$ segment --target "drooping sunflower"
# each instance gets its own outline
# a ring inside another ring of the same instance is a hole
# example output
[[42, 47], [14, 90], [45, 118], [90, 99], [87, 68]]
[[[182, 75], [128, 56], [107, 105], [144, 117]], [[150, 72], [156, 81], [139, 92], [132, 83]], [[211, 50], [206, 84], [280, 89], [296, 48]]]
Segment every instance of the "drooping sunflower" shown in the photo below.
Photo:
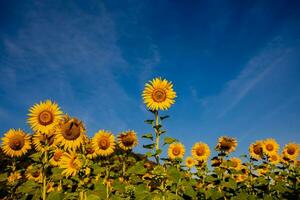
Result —
[[19, 129], [10, 129], [9, 131], [5, 133], [4, 137], [2, 139], [2, 149], [4, 153], [8, 156], [13, 157], [19, 157], [23, 155], [28, 152], [31, 148], [31, 145], [30, 136], [26, 134], [23, 130]]
[[239, 158], [235, 157], [231, 157], [233, 158], [229, 159], [230, 163], [230, 168], [233, 169], [238, 170], [242, 169], [242, 162]]
[[55, 148], [55, 150], [52, 157], [51, 157], [50, 161], [49, 161], [52, 166], [59, 166], [61, 159], [64, 153], [62, 150], [57, 148], [56, 150]]
[[62, 157], [60, 163], [59, 167], [63, 169], [62, 175], [64, 175], [67, 177], [71, 176], [75, 176], [78, 173], [82, 166], [82, 161], [75, 152], [71, 152], [69, 153], [65, 152]]
[[221, 151], [222, 152], [227, 153], [227, 154], [232, 152], [235, 151], [235, 150], [237, 146], [237, 140], [234, 138], [229, 137], [225, 136], [221, 136], [223, 137], [220, 137], [218, 143], [215, 148], [217, 151]]
[[58, 128], [58, 130], [56, 136], [56, 142], [60, 144], [60, 146], [64, 148], [65, 150], [69, 150], [74, 151], [82, 146], [86, 140], [86, 131], [84, 125], [81, 121], [76, 118], [70, 118], [69, 116], [65, 115], [63, 120], [59, 123]]
[[187, 157], [185, 161], [185, 165], [189, 168], [191, 168], [195, 165], [195, 161], [192, 157], [188, 156], [190, 157]]
[[290, 143], [286, 144], [282, 152], [283, 156], [283, 157], [288, 158], [288, 159], [293, 161], [297, 160], [298, 156], [299, 156], [300, 150], [299, 144], [293, 143]]
[[138, 140], [136, 134], [133, 130], [128, 130], [130, 131], [126, 131], [119, 134], [118, 139], [118, 144], [120, 148], [126, 151], [126, 150], [130, 150], [134, 148], [138, 143]]
[[92, 159], [98, 156], [97, 155], [97, 154], [93, 146], [92, 141], [91, 139], [88, 139], [85, 145], [86, 155], [86, 156], [88, 159]]
[[279, 148], [279, 144], [277, 143], [275, 139], [270, 138], [263, 141], [263, 143], [262, 148], [263, 146], [263, 151], [266, 155], [270, 155], [273, 154], [278, 153]]
[[249, 153], [251, 158], [257, 160], [258, 160], [262, 159], [263, 155], [263, 142], [261, 141], [256, 141], [256, 142], [251, 144], [249, 148]]
[[41, 168], [36, 167], [36, 166], [31, 165], [29, 166], [28, 166], [26, 170], [25, 175], [28, 180], [33, 180], [37, 182], [41, 183], [43, 179], [42, 171]]
[[210, 153], [210, 149], [208, 145], [204, 143], [200, 142], [199, 142], [195, 144], [194, 145], [192, 148], [191, 153], [194, 159], [198, 161], [207, 161], [208, 157], [209, 159]]
[[16, 172], [11, 172], [9, 176], [7, 178], [8, 184], [12, 185], [16, 183], [20, 178], [21, 180], [21, 174], [19, 172], [15, 171]]
[[184, 155], [185, 151], [184, 145], [180, 143], [174, 143], [170, 144], [170, 145], [168, 149], [168, 155], [171, 160], [178, 159], [182, 159]]
[[219, 157], [214, 157], [211, 161], [211, 166], [214, 167], [219, 167], [222, 163], [222, 159], [218, 158]]
[[43, 133], [39, 132], [38, 132], [34, 134], [32, 138], [32, 142], [36, 150], [36, 151], [40, 152], [44, 152], [46, 150], [47, 146], [50, 147], [55, 148], [57, 143], [55, 140], [55, 136], [53, 132], [48, 134]]
[[268, 157], [268, 161], [273, 164], [275, 165], [279, 163], [281, 159], [279, 155], [277, 154], [279, 153], [273, 153], [275, 154], [270, 154]]
[[28, 122], [34, 132], [39, 132], [48, 134], [48, 133], [52, 131], [54, 127], [58, 124], [61, 119], [63, 114], [58, 105], [50, 100], [46, 100], [45, 102], [41, 102], [38, 104], [33, 105], [29, 110], [28, 118]]
[[152, 110], [166, 110], [170, 108], [172, 104], [174, 104], [176, 96], [176, 92], [173, 89], [173, 84], [165, 79], [157, 78], [156, 78], [151, 81], [150, 82], [145, 84], [145, 87], [143, 92], [142, 95], [144, 102], [149, 109]]
[[114, 151], [115, 147], [115, 143], [114, 136], [111, 132], [103, 130], [99, 130], [94, 136], [92, 140], [92, 143], [95, 150], [98, 155], [103, 156], [107, 156], [111, 155]]

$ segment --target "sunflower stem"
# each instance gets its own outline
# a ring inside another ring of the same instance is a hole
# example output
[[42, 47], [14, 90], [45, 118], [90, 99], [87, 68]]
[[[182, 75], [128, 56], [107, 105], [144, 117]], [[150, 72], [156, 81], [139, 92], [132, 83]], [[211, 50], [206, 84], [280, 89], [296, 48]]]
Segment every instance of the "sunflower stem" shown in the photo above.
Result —
[[46, 200], [46, 186], [47, 188], [46, 179], [46, 165], [48, 161], [48, 159], [47, 148], [44, 153], [44, 158], [43, 173], [43, 188], [42, 199], [45, 200]]
[[[160, 134], [158, 128], [157, 128], [159, 124], [159, 116], [158, 111], [155, 111], [155, 126], [156, 128], [154, 129], [156, 134], [156, 138], [155, 147], [156, 152], [157, 152], [159, 148], [160, 138]], [[155, 154], [155, 156], [157, 164], [159, 164], [159, 155], [157, 154]]]

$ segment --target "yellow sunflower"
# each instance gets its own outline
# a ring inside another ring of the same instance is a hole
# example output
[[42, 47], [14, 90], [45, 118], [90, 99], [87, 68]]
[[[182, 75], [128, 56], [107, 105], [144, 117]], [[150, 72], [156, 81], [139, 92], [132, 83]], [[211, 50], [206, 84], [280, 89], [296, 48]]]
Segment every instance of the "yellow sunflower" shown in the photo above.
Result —
[[273, 154], [278, 153], [279, 148], [279, 144], [276, 142], [277, 141], [271, 138], [264, 140], [263, 143], [262, 148], [263, 146], [263, 152], [267, 155], [269, 155]]
[[217, 157], [214, 157], [211, 161], [211, 166], [215, 167], [219, 167], [222, 163], [222, 160]]
[[71, 176], [75, 176], [78, 173], [82, 166], [82, 161], [75, 152], [72, 152], [68, 153], [64, 153], [61, 159], [59, 167], [63, 169], [62, 175], [65, 175], [67, 177]]
[[28, 180], [33, 180], [37, 182], [41, 183], [43, 179], [42, 171], [41, 168], [40, 168], [30, 165], [26, 170], [25, 175]]
[[56, 137], [56, 142], [60, 144], [61, 147], [64, 147], [65, 150], [69, 150], [74, 151], [82, 146], [86, 140], [86, 131], [84, 126], [82, 122], [76, 118], [70, 118], [70, 117], [66, 115], [63, 120], [59, 123], [58, 129]]
[[275, 154], [270, 154], [268, 157], [268, 161], [273, 164], [275, 165], [279, 163], [281, 159], [279, 155], [277, 154], [279, 153], [273, 153]]
[[235, 138], [231, 138], [226, 136], [222, 136], [221, 138], [220, 136], [218, 143], [215, 148], [218, 152], [219, 151], [227, 153], [230, 153], [234, 151], [235, 151], [235, 150], [237, 146], [237, 140]]
[[239, 158], [235, 157], [231, 157], [233, 158], [229, 159], [230, 163], [230, 168], [233, 169], [238, 170], [242, 169], [242, 162]]
[[284, 157], [289, 159], [293, 161], [297, 160], [298, 156], [299, 156], [300, 150], [299, 144], [293, 143], [289, 143], [287, 144], [286, 144], [282, 152], [282, 153]]
[[171, 160], [178, 159], [182, 159], [184, 155], [185, 151], [184, 145], [180, 143], [174, 143], [170, 144], [170, 145], [168, 149], [168, 155]]
[[5, 133], [4, 137], [2, 139], [2, 149], [4, 153], [8, 156], [13, 157], [19, 157], [23, 155], [28, 152], [29, 148], [30, 150], [31, 148], [30, 136], [20, 129], [16, 130], [14, 129], [10, 129], [9, 131]]
[[165, 110], [169, 109], [171, 105], [175, 102], [176, 93], [173, 89], [173, 84], [165, 79], [157, 78], [154, 79], [148, 83], [146, 83], [144, 90], [142, 94], [144, 102], [149, 109], [152, 110]]
[[7, 178], [8, 183], [11, 185], [15, 184], [20, 178], [21, 180], [21, 174], [19, 172], [15, 171], [16, 172], [11, 172], [9, 176]]
[[32, 142], [36, 150], [36, 151], [40, 152], [44, 152], [46, 148], [46, 144], [50, 147], [56, 147], [56, 144], [55, 137], [54, 133], [45, 134], [45, 133], [38, 132], [34, 134], [32, 138]]
[[64, 152], [60, 149], [56, 148], [58, 149], [55, 149], [55, 150], [52, 157], [51, 157], [50, 161], [49, 161], [52, 166], [57, 166], [59, 165]]
[[185, 161], [185, 165], [189, 168], [191, 168], [195, 165], [195, 161], [192, 157], [188, 156], [190, 157], [187, 157]]
[[257, 169], [257, 173], [259, 177], [260, 176], [266, 175], [266, 174], [269, 170], [270, 169], [266, 166], [262, 166], [264, 167]]
[[191, 153], [194, 159], [198, 161], [207, 161], [208, 157], [209, 159], [210, 153], [210, 149], [208, 145], [204, 143], [200, 142], [199, 142], [197, 143], [193, 146], [193, 147], [191, 151]]
[[114, 136], [111, 132], [103, 130], [99, 130], [94, 136], [92, 140], [92, 143], [95, 150], [98, 155], [103, 156], [107, 156], [111, 155], [114, 151], [115, 147], [115, 143]]
[[118, 139], [118, 144], [120, 148], [126, 151], [126, 150], [130, 150], [134, 148], [138, 143], [138, 140], [136, 134], [133, 130], [128, 130], [130, 131], [123, 132], [119, 134]]
[[48, 133], [52, 131], [54, 127], [58, 124], [62, 117], [62, 112], [59, 107], [58, 104], [55, 103], [50, 100], [46, 100], [45, 102], [41, 102], [38, 104], [36, 104], [29, 109], [30, 113], [28, 114], [29, 118], [28, 117], [28, 122], [34, 132], [39, 132], [48, 134]]
[[244, 174], [236, 174], [233, 176], [235, 181], [238, 183], [243, 182], [248, 176]]
[[86, 157], [89, 159], [93, 159], [93, 158], [97, 157], [97, 154], [93, 146], [92, 141], [93, 140], [88, 139], [85, 146], [86, 153]]
[[249, 153], [251, 158], [258, 160], [262, 159], [263, 155], [263, 142], [261, 141], [256, 141], [256, 142], [251, 144], [249, 148]]

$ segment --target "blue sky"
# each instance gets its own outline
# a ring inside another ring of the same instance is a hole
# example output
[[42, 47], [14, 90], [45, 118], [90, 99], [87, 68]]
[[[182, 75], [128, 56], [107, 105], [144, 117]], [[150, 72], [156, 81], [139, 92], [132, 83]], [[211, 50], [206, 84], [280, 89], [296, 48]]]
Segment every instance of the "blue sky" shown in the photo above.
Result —
[[[0, 1], [0, 131], [1, 135], [11, 128], [22, 128], [29, 131], [26, 119], [27, 109], [35, 103], [49, 98], [59, 103], [63, 111], [79, 118], [85, 122], [89, 136], [100, 129], [107, 129], [117, 133], [122, 130], [135, 129], [140, 136], [152, 130], [143, 121], [150, 117], [143, 104], [141, 94], [145, 82], [157, 76], [165, 77], [173, 82], [178, 97], [174, 106], [163, 114], [170, 114], [171, 118], [164, 124], [168, 131], [167, 135], [181, 140], [189, 151], [194, 142], [203, 141], [213, 147], [219, 136], [226, 135], [236, 137], [239, 142], [237, 154], [246, 152], [250, 143], [256, 140], [272, 137], [278, 140], [281, 145], [291, 141], [300, 143], [300, 21], [299, 2], [295, 1], [140, 1]], [[140, 144], [137, 150], [143, 152]]]

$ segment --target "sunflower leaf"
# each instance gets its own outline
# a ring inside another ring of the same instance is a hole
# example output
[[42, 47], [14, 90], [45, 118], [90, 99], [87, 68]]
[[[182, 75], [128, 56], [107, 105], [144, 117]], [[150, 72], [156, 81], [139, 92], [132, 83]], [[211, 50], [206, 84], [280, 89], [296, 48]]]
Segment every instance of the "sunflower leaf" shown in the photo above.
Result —
[[167, 115], [165, 116], [161, 116], [160, 119], [163, 120], [170, 117], [171, 116]]
[[177, 140], [171, 137], [165, 137], [164, 140], [164, 145], [169, 144], [171, 144], [177, 141]]
[[142, 138], [145, 138], [153, 140], [153, 136], [152, 133], [148, 133], [143, 135], [142, 134]]
[[146, 144], [148, 145], [143, 145], [143, 148], [149, 149], [153, 149], [155, 145], [153, 144]]
[[152, 125], [154, 121], [155, 120], [145, 120], [144, 122], [148, 124], [151, 124]]

